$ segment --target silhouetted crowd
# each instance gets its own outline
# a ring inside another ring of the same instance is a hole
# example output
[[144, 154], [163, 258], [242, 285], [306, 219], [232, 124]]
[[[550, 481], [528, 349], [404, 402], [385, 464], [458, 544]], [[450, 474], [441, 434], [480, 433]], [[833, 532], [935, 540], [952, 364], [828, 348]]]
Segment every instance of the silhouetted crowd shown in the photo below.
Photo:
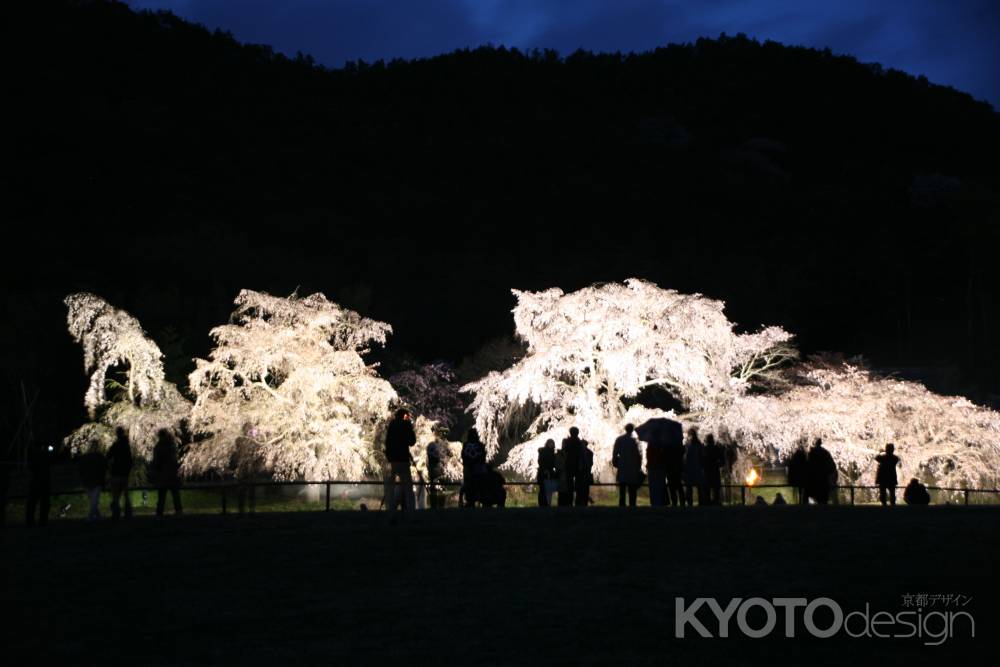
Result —
[[[629, 423], [614, 442], [610, 464], [615, 472], [619, 506], [636, 507], [639, 488], [648, 483], [650, 506], [693, 506], [722, 504], [723, 469], [731, 470], [736, 460], [736, 445], [721, 446], [710, 433], [702, 440], [697, 428], [689, 428], [685, 438], [681, 424], [671, 419], [652, 419], [637, 428]], [[593, 505], [594, 453], [577, 428], [572, 426], [558, 448], [552, 438], [538, 449], [536, 478], [539, 507]], [[77, 459], [79, 477], [89, 501], [88, 522], [101, 520], [100, 498], [103, 490], [109, 489], [111, 521], [132, 517], [133, 510], [128, 490], [133, 466], [133, 452], [125, 429], [117, 428], [114, 442], [105, 455], [96, 440]], [[410, 411], [400, 408], [389, 423], [385, 439], [386, 469], [383, 500], [394, 523], [398, 508], [408, 513], [418, 508], [411, 471], [415, 464], [411, 450], [417, 442]], [[800, 446], [787, 461], [787, 480], [797, 504], [828, 504], [837, 485], [838, 471], [834, 459], [817, 438], [809, 449]], [[463, 478], [459, 496], [460, 507], [505, 507], [507, 497], [504, 476], [487, 462], [487, 451], [475, 429], [470, 429], [461, 450]], [[156, 515], [162, 518], [169, 495], [176, 514], [182, 514], [180, 468], [177, 442], [170, 430], [162, 429], [147, 470], [157, 490]], [[26, 524], [45, 525], [50, 515], [52, 447], [32, 446], [27, 456], [29, 476], [26, 501]], [[445, 453], [437, 441], [427, 446], [427, 478], [419, 471], [420, 507], [426, 506], [425, 492], [429, 492], [431, 508], [444, 508]], [[898, 457], [891, 442], [874, 459], [880, 504], [896, 505]], [[908, 505], [929, 505], [929, 490], [915, 478], [904, 489], [903, 498]], [[7, 461], [0, 463], [0, 526], [4, 523], [11, 465]], [[253, 474], [236, 474], [241, 490], [241, 512], [244, 504], [244, 486], [251, 495]], [[787, 504], [781, 493], [777, 493], [772, 504]], [[640, 440], [646, 443], [644, 472]], [[754, 504], [768, 504], [758, 495]]]
[[[615, 472], [619, 506], [636, 507], [639, 488], [648, 483], [650, 506], [690, 506], [722, 504], [723, 470], [732, 470], [737, 457], [735, 444], [720, 445], [711, 433], [702, 440], [697, 428], [689, 428], [685, 437], [681, 423], [666, 418], [650, 420], [637, 428], [629, 423], [614, 442], [610, 464]], [[594, 452], [577, 427], [571, 427], [558, 448], [554, 439], [548, 439], [537, 451], [537, 503], [539, 507], [562, 506], [587, 506], [594, 503], [590, 490], [594, 483]], [[837, 487], [838, 471], [834, 459], [818, 438], [808, 450], [800, 446], [787, 463], [788, 483], [794, 490], [794, 501], [800, 504], [829, 504]], [[458, 500], [461, 507], [503, 507], [506, 499], [503, 476], [487, 463], [486, 448], [475, 429], [469, 430], [461, 451], [463, 478]], [[396, 508], [413, 509], [410, 448], [416, 444], [409, 411], [399, 410], [386, 439], [386, 453], [390, 464], [385, 493], [393, 512]], [[882, 504], [895, 504], [898, 458], [891, 443], [873, 460], [877, 464], [876, 479]], [[435, 442], [427, 450], [427, 469], [432, 507], [444, 507], [440, 483], [444, 475], [443, 455]], [[907, 504], [929, 504], [927, 488], [914, 478], [903, 493]], [[776, 493], [773, 505], [788, 504], [782, 493]], [[640, 440], [646, 444], [644, 472]], [[754, 504], [767, 504], [759, 494]]]
[[[112, 522], [132, 517], [133, 511], [129, 491], [129, 482], [134, 463], [131, 444], [125, 430], [119, 426], [115, 433], [115, 440], [105, 455], [96, 439], [76, 460], [79, 479], [87, 497], [89, 506], [87, 521], [94, 522], [102, 519], [100, 504], [101, 494], [106, 489], [111, 492], [110, 508]], [[180, 489], [181, 481], [177, 441], [168, 429], [158, 431], [158, 437], [148, 469], [148, 473], [157, 490], [156, 516], [163, 517], [167, 495], [171, 495], [175, 514], [182, 514]], [[26, 525], [47, 525], [51, 510], [51, 471], [54, 455], [54, 447], [34, 443], [29, 449], [27, 456], [28, 480], [26, 502]], [[5, 461], [0, 467], [0, 526], [5, 522], [6, 503], [11, 465]]]
[[[708, 435], [703, 444], [696, 429], [690, 429], [685, 446], [681, 425], [673, 420], [658, 419], [648, 422], [638, 429], [632, 424], [626, 424], [623, 433], [614, 442], [610, 464], [614, 470], [618, 491], [619, 506], [636, 507], [639, 489], [648, 481], [650, 506], [692, 506], [696, 495], [700, 505], [721, 505], [722, 467], [733, 464], [734, 454], [716, 443], [714, 436]], [[593, 453], [586, 440], [581, 439], [577, 428], [573, 426], [557, 451], [551, 438], [538, 451], [537, 483], [539, 487], [538, 506], [552, 506], [552, 495], [557, 495], [557, 506], [573, 505], [584, 506], [593, 503], [588, 491], [593, 483]], [[645, 442], [646, 473], [643, 470], [643, 455], [639, 446], [639, 437]]]

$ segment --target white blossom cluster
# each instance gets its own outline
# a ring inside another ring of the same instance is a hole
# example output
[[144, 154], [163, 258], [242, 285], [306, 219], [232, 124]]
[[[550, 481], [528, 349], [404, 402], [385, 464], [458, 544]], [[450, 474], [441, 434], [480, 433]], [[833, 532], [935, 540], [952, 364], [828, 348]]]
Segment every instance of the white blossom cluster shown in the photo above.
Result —
[[[379, 467], [373, 436], [378, 424], [385, 419], [398, 397], [388, 382], [379, 378], [362, 357], [370, 344], [383, 344], [392, 328], [387, 324], [368, 319], [328, 301], [322, 294], [283, 298], [244, 289], [235, 300], [236, 309], [230, 324], [214, 328], [210, 333], [216, 344], [208, 359], [198, 359], [188, 382], [195, 399], [190, 422], [196, 438], [184, 460], [184, 470], [189, 474], [232, 469], [246, 463], [233, 460], [252, 452], [260, 473], [268, 473], [278, 480], [307, 480], [362, 479]], [[252, 443], [254, 447], [236, 447], [240, 437]]]
[[822, 438], [841, 470], [842, 479], [874, 484], [875, 456], [888, 443], [893, 443], [901, 460], [899, 475], [901, 485], [914, 477], [938, 486], [958, 488], [997, 488], [1000, 483], [1000, 413], [976, 405], [964, 398], [938, 395], [915, 382], [881, 377], [858, 365], [816, 358], [790, 371], [791, 389], [777, 395], [741, 396], [718, 422], [726, 427], [742, 448], [767, 461], [785, 461], [799, 445], [809, 445], [816, 437]]
[[67, 323], [70, 335], [83, 347], [85, 371], [91, 378], [84, 402], [91, 420], [96, 418], [98, 408], [107, 403], [106, 390], [107, 373], [112, 367], [128, 364], [126, 391], [128, 400], [142, 404], [154, 402], [161, 398], [165, 384], [161, 350], [145, 333], [137, 320], [126, 312], [115, 308], [99, 297], [89, 293], [75, 293], [63, 299], [68, 309]]
[[[191, 406], [173, 384], [165, 380], [160, 349], [145, 333], [137, 320], [126, 312], [115, 308], [99, 297], [89, 293], [76, 293], [66, 297], [64, 301], [68, 309], [67, 323], [70, 334], [83, 347], [85, 371], [91, 378], [83, 401], [91, 420], [65, 438], [64, 442], [74, 454], [84, 451], [95, 445], [104, 451], [111, 446], [117, 426], [126, 428], [135, 455], [146, 460], [151, 458], [159, 430], [166, 428], [177, 434], [188, 415]], [[120, 367], [126, 376], [120, 398], [110, 400], [106, 391], [109, 370]]]
[[567, 294], [557, 288], [535, 293], [514, 290], [518, 303], [513, 312], [517, 335], [528, 345], [527, 355], [506, 371], [493, 373], [462, 388], [476, 394], [470, 407], [491, 456], [499, 449], [499, 434], [523, 406], [530, 405], [538, 411], [505, 465], [526, 475], [534, 468], [537, 448], [549, 437], [559, 442], [576, 425], [594, 449], [597, 472], [607, 476], [613, 442], [627, 420], [636, 424], [664, 413], [639, 406], [626, 407], [625, 399], [634, 398], [646, 387], [659, 386], [668, 390], [693, 413], [714, 413], [742, 395], [756, 375], [772, 371], [784, 356], [792, 335], [777, 327], [768, 327], [755, 334], [738, 334], [723, 313], [724, 303], [698, 295], [684, 295], [635, 278], [622, 284], [613, 283], [589, 287]]
[[[666, 290], [639, 279], [598, 285], [567, 294], [556, 288], [536, 293], [515, 291], [514, 322], [528, 352], [511, 367], [461, 387], [474, 395], [469, 410], [492, 458], [498, 455], [502, 435], [517, 439], [503, 466], [529, 478], [534, 475], [538, 449], [549, 437], [559, 443], [575, 425], [595, 452], [595, 475], [609, 480], [612, 445], [624, 425], [666, 416], [716, 433], [758, 459], [782, 463], [798, 448], [822, 437], [846, 480], [866, 483], [873, 479], [875, 454], [892, 441], [901, 460], [900, 482], [914, 477], [939, 486], [993, 488], [1000, 486], [1000, 414], [960, 398], [936, 395], [917, 383], [882, 377], [861, 366], [824, 357], [789, 365], [797, 357], [788, 332], [772, 326], [750, 334], [737, 334], [718, 300]], [[362, 479], [381, 472], [384, 427], [401, 397], [363, 358], [370, 345], [383, 345], [392, 328], [334, 304], [319, 294], [283, 298], [244, 289], [238, 296], [230, 323], [210, 331], [216, 346], [189, 377], [193, 405], [163, 375], [162, 354], [134, 317], [89, 293], [67, 296], [69, 333], [82, 345], [89, 385], [84, 402], [91, 420], [65, 439], [75, 453], [95, 443], [107, 449], [117, 426], [126, 428], [137, 456], [149, 459], [161, 427], [178, 433], [186, 421], [194, 439], [181, 464], [186, 475], [246, 470], [284, 480]], [[446, 478], [461, 478], [460, 444], [445, 439], [445, 420], [459, 404], [450, 375], [433, 365], [397, 378], [416, 412], [415, 472], [426, 472], [427, 446], [433, 443], [444, 456]], [[685, 407], [680, 416], [638, 404], [639, 394], [647, 387], [663, 387]], [[118, 393], [108, 396], [109, 372], [123, 374]]]

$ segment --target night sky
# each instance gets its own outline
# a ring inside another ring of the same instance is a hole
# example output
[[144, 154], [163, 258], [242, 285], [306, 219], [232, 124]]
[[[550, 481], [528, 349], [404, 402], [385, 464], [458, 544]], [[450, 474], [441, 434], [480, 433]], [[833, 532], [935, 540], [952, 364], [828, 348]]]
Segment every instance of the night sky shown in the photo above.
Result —
[[952, 86], [998, 106], [1000, 92], [1000, 43], [995, 38], [1000, 27], [1000, 4], [994, 0], [843, 0], [836, 2], [815, 0], [779, 1], [700, 0], [696, 2], [635, 0], [292, 0], [128, 0], [136, 8], [169, 9], [183, 18], [232, 32], [238, 40], [268, 44], [290, 56], [301, 50], [329, 67], [341, 67], [345, 61], [423, 57], [488, 43], [521, 48], [553, 48], [564, 54], [580, 48], [598, 51], [642, 51], [670, 42], [690, 42], [702, 36], [743, 33], [761, 40], [770, 39], [789, 44], [824, 48], [926, 77], [933, 82]]

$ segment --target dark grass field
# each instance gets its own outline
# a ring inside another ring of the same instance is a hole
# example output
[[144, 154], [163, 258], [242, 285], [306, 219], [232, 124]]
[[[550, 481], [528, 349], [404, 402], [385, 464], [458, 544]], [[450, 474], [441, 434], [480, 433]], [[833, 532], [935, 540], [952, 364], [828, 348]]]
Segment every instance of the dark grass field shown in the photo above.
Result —
[[[159, 664], [413, 664], [807, 664], [961, 664], [969, 659], [992, 665], [998, 647], [997, 578], [1000, 508], [735, 507], [623, 511], [616, 508], [421, 512], [418, 519], [393, 526], [378, 512], [271, 513], [248, 516], [188, 516], [160, 521], [143, 517], [116, 525], [63, 520], [44, 528], [9, 527], [1, 534], [4, 632], [10, 656], [28, 651], [48, 663], [71, 665], [104, 663]], [[976, 618], [975, 640], [962, 625], [959, 636], [933, 648], [919, 639], [783, 638], [783, 618], [766, 639], [729, 638], [674, 637], [674, 597], [718, 597], [724, 607], [732, 597], [831, 597], [845, 609], [903, 611], [903, 594], [971, 595], [966, 610]]]

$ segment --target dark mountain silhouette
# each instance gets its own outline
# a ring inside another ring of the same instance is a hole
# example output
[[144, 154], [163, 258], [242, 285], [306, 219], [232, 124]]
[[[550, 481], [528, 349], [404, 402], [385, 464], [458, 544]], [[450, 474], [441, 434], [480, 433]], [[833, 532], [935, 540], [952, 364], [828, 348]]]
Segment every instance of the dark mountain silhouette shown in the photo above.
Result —
[[138, 316], [152, 334], [181, 356], [206, 353], [208, 327], [223, 322], [240, 286], [282, 293], [319, 291], [395, 325], [391, 348], [424, 357], [461, 358], [492, 337], [511, 331], [509, 288], [577, 287], [634, 276], [727, 300], [730, 317], [750, 328], [774, 322], [796, 332], [805, 351], [830, 349], [859, 354], [984, 400], [1000, 390], [1000, 273], [992, 267], [1000, 238], [1000, 123], [993, 109], [961, 92], [825, 51], [724, 36], [632, 55], [540, 52], [484, 47], [421, 60], [320, 68], [306, 55], [292, 59], [162, 13], [136, 13], [120, 2], [25, 0], [6, 8], [5, 105], [12, 113], [1, 193], [11, 241], [5, 257], [6, 327], [1, 342], [6, 386], [21, 377], [46, 389], [52, 415], [78, 410], [84, 384], [78, 352], [64, 332], [61, 297], [72, 290], [91, 289]]

